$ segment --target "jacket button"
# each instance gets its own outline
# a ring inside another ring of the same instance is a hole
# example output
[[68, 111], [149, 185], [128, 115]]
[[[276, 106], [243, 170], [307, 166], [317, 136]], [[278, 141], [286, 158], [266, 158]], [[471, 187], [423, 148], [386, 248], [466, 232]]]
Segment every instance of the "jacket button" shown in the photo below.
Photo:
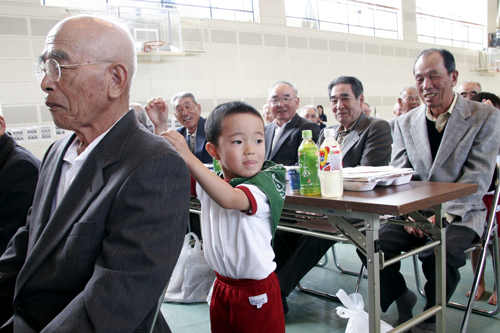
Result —
[[17, 309], [18, 312], [21, 313], [25, 312], [26, 311], [26, 307], [22, 306], [18, 306]]

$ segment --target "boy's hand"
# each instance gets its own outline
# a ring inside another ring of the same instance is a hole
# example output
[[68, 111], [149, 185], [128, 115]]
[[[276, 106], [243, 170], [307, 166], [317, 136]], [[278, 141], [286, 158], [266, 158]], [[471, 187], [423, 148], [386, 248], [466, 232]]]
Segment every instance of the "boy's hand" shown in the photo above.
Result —
[[154, 125], [155, 130], [155, 134], [159, 135], [163, 132], [168, 130], [168, 106], [167, 102], [160, 97], [156, 98], [152, 98], [148, 101], [144, 107], [151, 121]]
[[163, 132], [160, 135], [169, 141], [186, 162], [189, 157], [194, 156], [188, 146], [185, 137], [175, 130], [171, 130]]

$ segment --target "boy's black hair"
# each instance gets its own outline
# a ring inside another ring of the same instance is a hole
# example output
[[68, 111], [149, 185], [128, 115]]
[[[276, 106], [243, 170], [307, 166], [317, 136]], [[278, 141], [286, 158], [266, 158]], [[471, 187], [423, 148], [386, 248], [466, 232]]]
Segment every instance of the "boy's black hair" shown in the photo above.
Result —
[[500, 98], [496, 95], [492, 93], [486, 92], [481, 92], [472, 97], [471, 98], [472, 101], [482, 102], [483, 99], [487, 99], [491, 101], [496, 108], [500, 108]]
[[234, 114], [252, 114], [261, 119], [264, 127], [264, 120], [261, 115], [254, 107], [247, 103], [240, 101], [234, 101], [219, 105], [210, 113], [205, 123], [205, 134], [207, 142], [217, 145], [217, 141], [221, 134], [222, 130], [222, 123], [227, 116]]

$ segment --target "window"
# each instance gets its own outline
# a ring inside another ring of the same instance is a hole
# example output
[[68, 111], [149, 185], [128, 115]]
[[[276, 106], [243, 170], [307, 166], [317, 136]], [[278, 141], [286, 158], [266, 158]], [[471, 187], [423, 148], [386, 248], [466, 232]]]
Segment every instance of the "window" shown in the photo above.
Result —
[[43, 0], [44, 5], [93, 9], [100, 8], [104, 9], [107, 3], [118, 5], [140, 7], [147, 7], [156, 6], [167, 7], [176, 6], [180, 13], [181, 17], [210, 18], [240, 21], [255, 22], [254, 11], [254, 0], [132, 0], [124, 1], [102, 0], [88, 0], [84, 1], [78, 0]]
[[476, 49], [482, 49], [486, 44], [486, 28], [484, 22], [487, 22], [487, 1], [483, 0], [469, 1], [471, 0], [416, 0], [417, 18], [417, 33], [419, 42]]
[[398, 39], [400, 34], [399, 24], [400, 0], [367, 0], [363, 1], [345, 0], [285, 0], [285, 4], [287, 20], [287, 25], [291, 26], [358, 34], [379, 37]]

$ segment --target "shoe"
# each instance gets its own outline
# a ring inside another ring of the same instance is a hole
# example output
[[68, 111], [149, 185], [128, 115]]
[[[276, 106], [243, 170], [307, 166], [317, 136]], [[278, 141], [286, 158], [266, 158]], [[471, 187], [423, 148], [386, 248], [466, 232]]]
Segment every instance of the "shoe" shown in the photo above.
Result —
[[286, 315], [289, 311], [289, 309], [286, 298], [286, 297], [288, 297], [283, 294], [281, 294], [281, 297], [283, 306], [284, 314]]
[[417, 296], [411, 291], [407, 288], [406, 292], [397, 299], [396, 298], [396, 302], [398, 313], [398, 318], [395, 324], [397, 326], [396, 324], [400, 324], [405, 322], [409, 320], [413, 317], [412, 311], [415, 306], [417, 302]]
[[412, 333], [435, 333], [436, 331], [436, 324], [434, 323], [428, 323], [422, 322], [412, 329]]

